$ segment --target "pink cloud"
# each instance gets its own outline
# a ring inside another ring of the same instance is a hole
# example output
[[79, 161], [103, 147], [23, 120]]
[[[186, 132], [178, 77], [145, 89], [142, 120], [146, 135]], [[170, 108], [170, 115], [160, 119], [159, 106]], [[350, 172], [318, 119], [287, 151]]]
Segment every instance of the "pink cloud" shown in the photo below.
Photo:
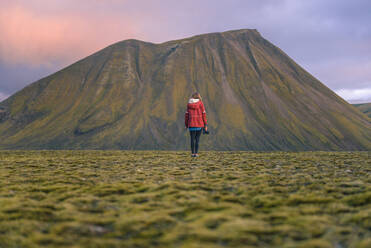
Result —
[[[25, 63], [37, 66], [42, 65], [47, 65], [52, 63], [69, 62], [79, 59], [115, 42], [135, 36], [135, 28], [132, 19], [116, 13], [112, 13], [105, 15], [103, 11], [99, 13], [99, 7], [95, 12], [91, 9], [86, 9], [80, 8], [79, 4], [75, 4], [75, 10], [71, 6], [73, 1], [52, 1], [54, 5], [43, 5], [39, 0], [24, 1], [20, 4], [21, 1], [6, 1], [0, 9], [0, 59], [5, 63], [10, 64]], [[101, 1], [89, 1], [90, 4], [99, 4]], [[40, 8], [36, 6], [44, 6]], [[115, 0], [109, 0], [115, 2]], [[81, 1], [87, 3], [87, 1]]]

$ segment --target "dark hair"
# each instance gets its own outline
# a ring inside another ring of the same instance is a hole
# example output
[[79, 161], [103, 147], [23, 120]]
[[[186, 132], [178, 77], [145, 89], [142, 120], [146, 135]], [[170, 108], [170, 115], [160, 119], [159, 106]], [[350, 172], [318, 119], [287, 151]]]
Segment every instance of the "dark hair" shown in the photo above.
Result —
[[201, 100], [202, 102], [202, 98], [201, 95], [197, 92], [195, 92], [192, 94], [192, 98]]

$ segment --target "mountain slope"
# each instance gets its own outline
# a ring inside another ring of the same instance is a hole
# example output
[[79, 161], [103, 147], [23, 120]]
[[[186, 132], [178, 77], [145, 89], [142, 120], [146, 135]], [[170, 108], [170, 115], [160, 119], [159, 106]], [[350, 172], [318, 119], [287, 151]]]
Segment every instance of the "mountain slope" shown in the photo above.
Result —
[[352, 104], [362, 112], [368, 116], [370, 119], [371, 117], [371, 103], [365, 103], [361, 104]]
[[207, 111], [211, 135], [201, 137], [202, 149], [239, 150], [371, 150], [371, 127], [368, 119], [303, 69], [278, 48], [267, 41], [255, 30], [237, 30], [225, 32], [200, 35], [185, 39], [156, 44], [133, 40], [127, 40], [112, 45], [56, 73], [29, 85], [0, 104], [0, 149], [44, 149], [188, 149], [188, 134], [185, 130], [183, 121], [186, 102], [191, 93], [196, 90], [201, 93]]

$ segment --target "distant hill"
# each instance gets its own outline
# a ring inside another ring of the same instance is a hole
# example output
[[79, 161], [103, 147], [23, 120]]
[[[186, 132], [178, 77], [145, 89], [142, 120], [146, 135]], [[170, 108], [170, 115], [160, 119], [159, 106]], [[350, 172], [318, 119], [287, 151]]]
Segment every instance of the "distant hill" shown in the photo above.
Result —
[[196, 90], [201, 93], [207, 112], [211, 134], [202, 138], [202, 149], [233, 150], [371, 150], [371, 125], [367, 117], [358, 111], [298, 65], [281, 50], [262, 37], [256, 30], [246, 29], [217, 33], [213, 33], [157, 44], [135, 40], [126, 40], [112, 45], [24, 88], [0, 103], [0, 148], [7, 149], [188, 149], [188, 136], [183, 121], [186, 103], [191, 93]]
[[371, 103], [365, 103], [361, 104], [352, 104], [356, 107], [362, 112], [366, 114], [366, 116], [367, 114], [370, 119], [371, 117]]

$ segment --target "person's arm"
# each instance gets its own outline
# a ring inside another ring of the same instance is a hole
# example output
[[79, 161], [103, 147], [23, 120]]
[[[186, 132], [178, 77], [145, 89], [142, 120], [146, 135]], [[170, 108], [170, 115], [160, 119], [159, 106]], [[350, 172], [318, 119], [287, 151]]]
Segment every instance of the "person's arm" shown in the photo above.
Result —
[[207, 129], [207, 123], [206, 112], [203, 104], [203, 102], [201, 106], [202, 108], [202, 118], [204, 123], [205, 129], [206, 131]]
[[187, 109], [185, 113], [185, 127], [188, 128], [189, 115], [188, 108], [187, 106]]

